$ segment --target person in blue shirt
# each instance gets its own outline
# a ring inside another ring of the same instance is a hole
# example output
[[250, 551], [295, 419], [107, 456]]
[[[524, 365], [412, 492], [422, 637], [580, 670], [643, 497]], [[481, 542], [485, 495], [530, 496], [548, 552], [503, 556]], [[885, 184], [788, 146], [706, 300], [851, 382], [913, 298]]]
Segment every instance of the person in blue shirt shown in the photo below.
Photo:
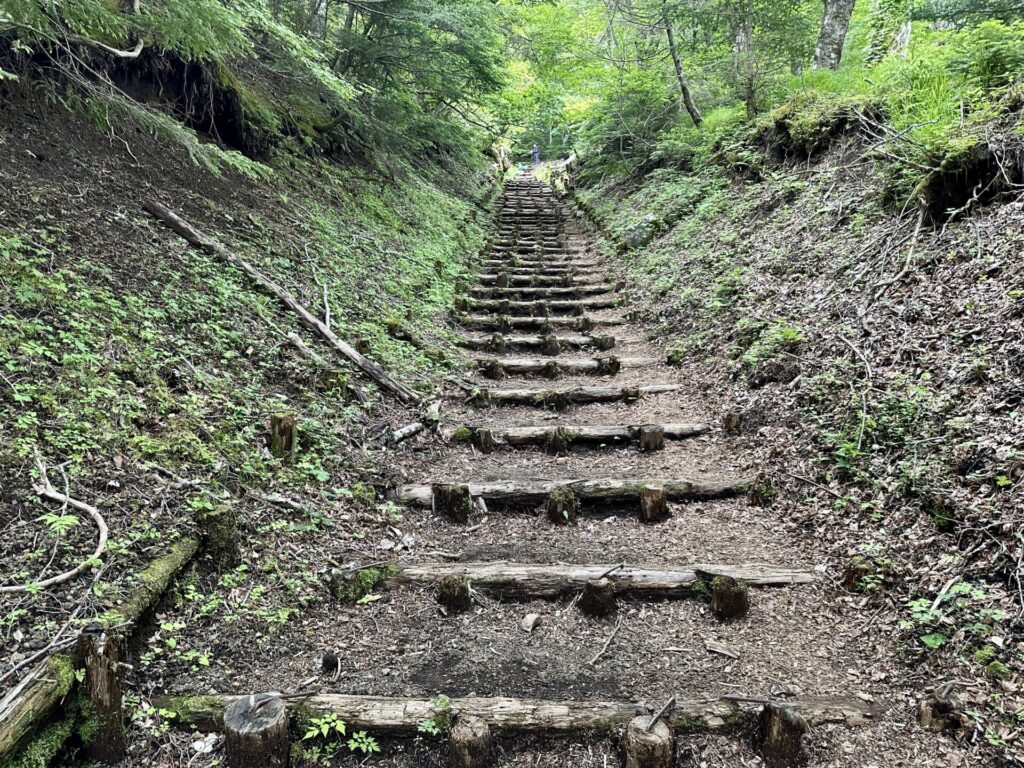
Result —
[[534, 143], [532, 150], [532, 155], [533, 163], [538, 165], [540, 158], [540, 149], [538, 145]]

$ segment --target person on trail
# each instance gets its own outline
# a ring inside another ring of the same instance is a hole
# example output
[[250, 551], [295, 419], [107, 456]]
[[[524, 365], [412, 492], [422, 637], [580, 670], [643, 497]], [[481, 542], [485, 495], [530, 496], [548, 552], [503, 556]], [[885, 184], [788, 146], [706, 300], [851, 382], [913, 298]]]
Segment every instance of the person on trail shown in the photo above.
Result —
[[540, 159], [540, 149], [538, 145], [534, 143], [532, 150], [532, 156], [533, 164], [538, 164]]

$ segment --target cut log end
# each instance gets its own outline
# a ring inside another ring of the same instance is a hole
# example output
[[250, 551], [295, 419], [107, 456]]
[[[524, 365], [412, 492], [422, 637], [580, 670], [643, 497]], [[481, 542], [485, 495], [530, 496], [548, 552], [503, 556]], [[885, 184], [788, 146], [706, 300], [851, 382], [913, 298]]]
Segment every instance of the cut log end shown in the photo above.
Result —
[[801, 764], [806, 758], [803, 748], [803, 737], [808, 729], [808, 724], [804, 717], [791, 708], [769, 703], [764, 706], [760, 715], [757, 736], [758, 748], [764, 761], [766, 768], [792, 768]]
[[575, 492], [570, 487], [560, 487], [549, 494], [546, 505], [547, 515], [551, 523], [558, 525], [563, 525], [575, 523], [579, 512], [580, 502]]
[[648, 730], [651, 716], [638, 716], [629, 723], [621, 741], [622, 764], [627, 768], [672, 768], [675, 764], [675, 743], [672, 729], [661, 719]]
[[616, 605], [616, 592], [614, 583], [609, 578], [601, 578], [587, 581], [583, 588], [578, 605], [582, 612], [590, 616], [603, 617], [609, 615], [615, 611]]
[[748, 589], [746, 583], [729, 576], [720, 575], [714, 577], [711, 582], [711, 609], [715, 616], [721, 620], [726, 621], [746, 617], [749, 607]]
[[468, 484], [433, 484], [432, 489], [432, 504], [434, 513], [439, 515], [455, 523], [463, 524], [467, 522], [474, 507]]
[[288, 728], [288, 716], [284, 702], [279, 698], [274, 698], [257, 707], [261, 699], [246, 696], [238, 699], [226, 709], [224, 716], [225, 754], [227, 768], [251, 768], [256, 765], [268, 768], [284, 768], [288, 765], [290, 744]]
[[449, 746], [450, 758], [449, 765], [453, 768], [486, 768], [491, 764], [492, 741], [490, 728], [487, 722], [480, 718], [470, 715], [459, 715], [449, 735]]
[[667, 493], [665, 489], [659, 486], [648, 485], [643, 487], [640, 502], [640, 520], [644, 523], [651, 523], [665, 518], [669, 515]]

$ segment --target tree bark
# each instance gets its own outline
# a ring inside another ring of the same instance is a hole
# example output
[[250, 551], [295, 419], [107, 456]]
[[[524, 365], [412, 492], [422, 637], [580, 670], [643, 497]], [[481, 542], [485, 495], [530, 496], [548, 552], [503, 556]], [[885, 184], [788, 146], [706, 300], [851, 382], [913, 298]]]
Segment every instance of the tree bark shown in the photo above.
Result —
[[813, 62], [813, 68], [818, 69], [826, 68], [831, 69], [837, 69], [840, 63], [846, 36], [856, 0], [824, 0], [824, 12]]
[[703, 122], [703, 118], [692, 97], [688, 79], [683, 68], [681, 59], [676, 41], [673, 27], [667, 16], [663, 16], [664, 24], [668, 45], [675, 70], [682, 103], [690, 116], [695, 126], [700, 127]]
[[117, 641], [105, 633], [83, 632], [78, 639], [78, 652], [83, 661], [86, 673], [85, 683], [90, 706], [97, 723], [96, 729], [86, 744], [86, 751], [91, 759], [104, 763], [116, 763], [124, 758], [126, 750], [126, 738], [122, 712], [122, 689]]

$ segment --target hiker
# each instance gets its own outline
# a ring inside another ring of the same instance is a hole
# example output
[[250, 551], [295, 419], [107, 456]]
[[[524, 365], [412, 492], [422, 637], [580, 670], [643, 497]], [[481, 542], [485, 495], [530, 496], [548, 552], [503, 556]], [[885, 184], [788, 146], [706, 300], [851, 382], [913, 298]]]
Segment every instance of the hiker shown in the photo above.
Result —
[[532, 159], [534, 165], [539, 164], [540, 156], [540, 149], [538, 145], [534, 143], [532, 150]]

